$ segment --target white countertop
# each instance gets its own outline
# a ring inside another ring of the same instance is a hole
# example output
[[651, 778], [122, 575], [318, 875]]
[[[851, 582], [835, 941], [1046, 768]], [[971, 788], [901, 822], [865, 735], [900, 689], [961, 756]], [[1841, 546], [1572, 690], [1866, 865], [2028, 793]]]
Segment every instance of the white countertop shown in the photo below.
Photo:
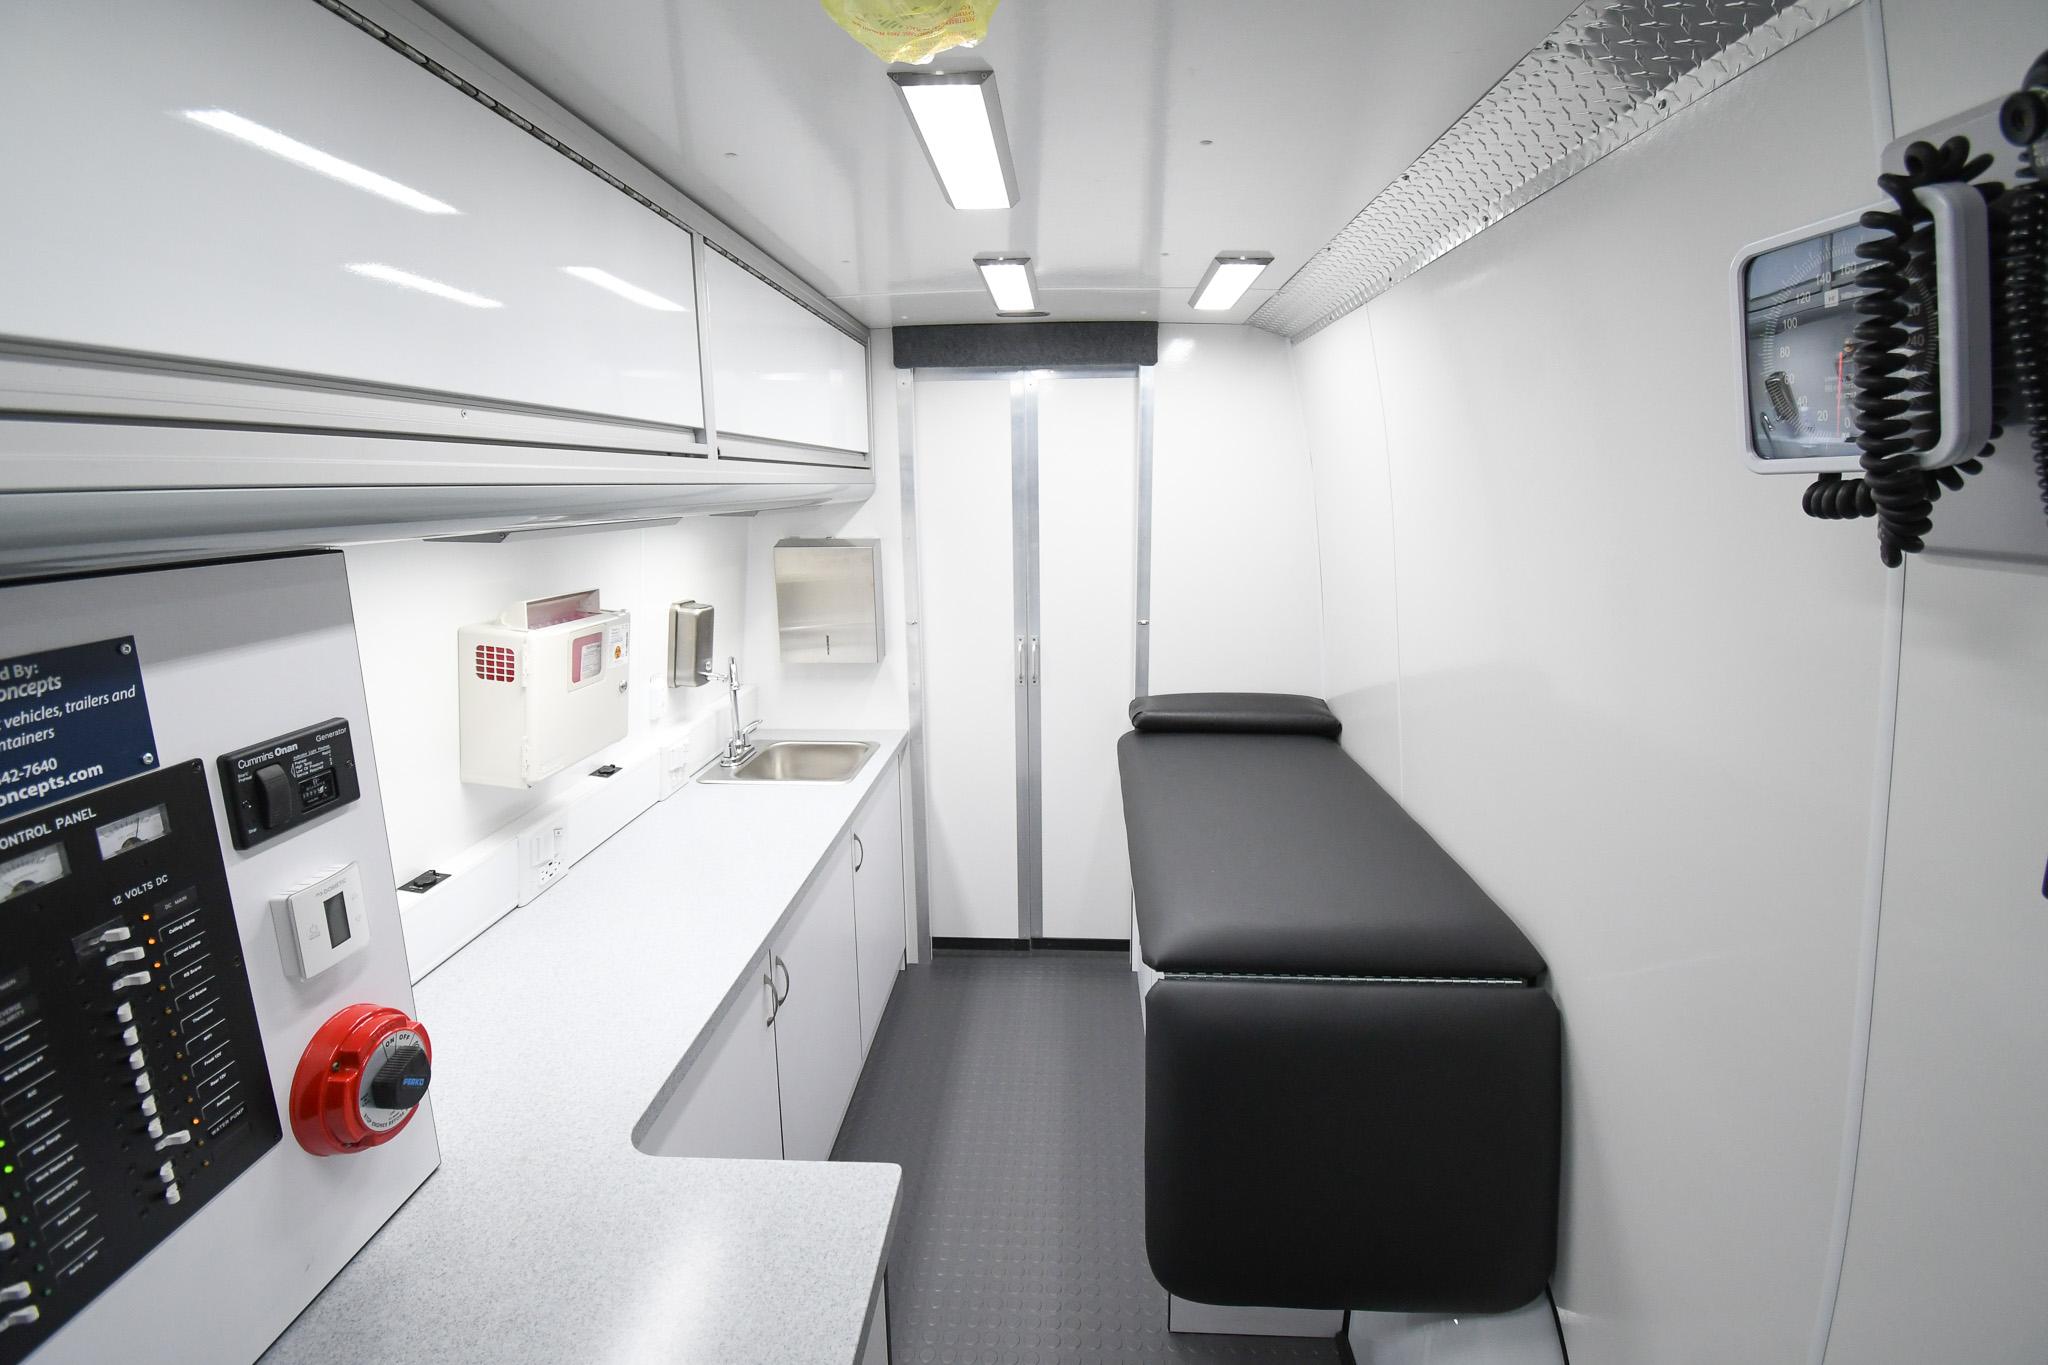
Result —
[[641, 815], [528, 906], [515, 910], [416, 985], [417, 1015], [434, 1042], [432, 1103], [443, 1164], [262, 1358], [266, 1365], [324, 1362], [779, 1362], [853, 1365], [888, 1248], [901, 1173], [895, 1165], [656, 1158], [638, 1152], [631, 1136], [666, 1098], [791, 911], [804, 887], [902, 743], [901, 731], [757, 736], [870, 739], [882, 747], [845, 785], [706, 785], [694, 783]]

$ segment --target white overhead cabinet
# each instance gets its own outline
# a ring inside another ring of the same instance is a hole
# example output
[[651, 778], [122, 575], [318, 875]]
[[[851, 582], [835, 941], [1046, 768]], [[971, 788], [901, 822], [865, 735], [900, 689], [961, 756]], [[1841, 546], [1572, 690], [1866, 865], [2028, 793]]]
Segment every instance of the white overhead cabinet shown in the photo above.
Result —
[[244, 365], [683, 429], [703, 427], [691, 236], [472, 99], [316, 4], [234, 0], [166, 5], [150, 0], [99, 0], [89, 5], [17, 4], [0, 9], [0, 118], [17, 134], [0, 142], [0, 240], [0, 336]]
[[713, 249], [705, 252], [708, 348], [712, 372], [713, 416], [723, 456], [865, 465], [869, 448], [866, 346]]

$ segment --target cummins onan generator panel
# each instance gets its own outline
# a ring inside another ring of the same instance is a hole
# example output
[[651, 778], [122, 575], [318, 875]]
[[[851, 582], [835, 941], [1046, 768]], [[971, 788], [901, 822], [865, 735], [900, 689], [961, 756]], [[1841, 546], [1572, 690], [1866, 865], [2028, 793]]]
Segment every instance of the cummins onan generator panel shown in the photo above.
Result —
[[432, 1024], [415, 1018], [343, 556], [324, 553], [0, 586], [0, 1365], [96, 1365], [144, 1358], [156, 1365], [251, 1365], [433, 1170], [439, 1158], [431, 1114]]

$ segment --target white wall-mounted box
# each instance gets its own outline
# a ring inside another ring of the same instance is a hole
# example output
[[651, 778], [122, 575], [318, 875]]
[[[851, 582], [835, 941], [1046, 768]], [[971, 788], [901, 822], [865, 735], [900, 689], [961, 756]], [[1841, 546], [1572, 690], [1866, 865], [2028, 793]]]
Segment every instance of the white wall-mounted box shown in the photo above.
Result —
[[630, 614], [602, 609], [595, 589], [512, 604], [497, 620], [463, 627], [458, 632], [457, 672], [460, 721], [460, 771], [464, 783], [525, 788], [627, 735]]

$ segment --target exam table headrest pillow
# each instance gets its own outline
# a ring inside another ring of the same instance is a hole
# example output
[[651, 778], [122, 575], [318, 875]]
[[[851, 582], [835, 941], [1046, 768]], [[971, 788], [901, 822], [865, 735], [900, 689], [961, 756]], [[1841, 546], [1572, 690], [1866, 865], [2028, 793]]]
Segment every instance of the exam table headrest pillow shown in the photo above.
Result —
[[1135, 698], [1129, 709], [1131, 724], [1140, 732], [1293, 734], [1338, 739], [1342, 726], [1323, 699], [1303, 695], [1260, 693], [1183, 693]]

